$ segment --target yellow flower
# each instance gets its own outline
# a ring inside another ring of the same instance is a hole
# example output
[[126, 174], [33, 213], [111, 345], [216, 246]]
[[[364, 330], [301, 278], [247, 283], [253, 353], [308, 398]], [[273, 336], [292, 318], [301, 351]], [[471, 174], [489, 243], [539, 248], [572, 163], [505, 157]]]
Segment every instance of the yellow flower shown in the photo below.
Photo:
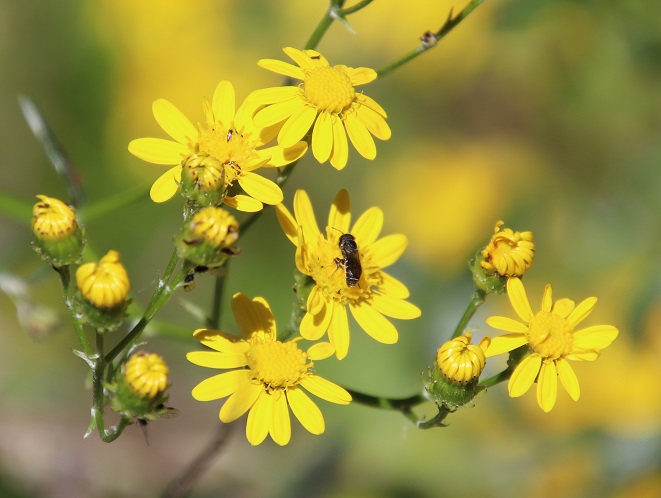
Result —
[[[293, 143], [285, 150], [276, 146], [257, 150], [274, 134], [255, 128], [251, 119], [254, 109], [245, 103], [235, 111], [235, 95], [233, 86], [227, 81], [221, 81], [216, 88], [211, 104], [205, 98], [203, 104], [205, 121], [196, 128], [173, 104], [161, 98], [153, 103], [153, 113], [156, 120], [163, 129], [174, 141], [156, 138], [142, 138], [131, 141], [128, 148], [132, 154], [153, 164], [176, 165], [158, 178], [151, 188], [150, 195], [155, 202], [165, 202], [175, 194], [181, 182], [183, 163], [192, 170], [203, 165], [205, 170], [199, 179], [201, 188], [220, 188], [224, 192], [237, 181], [247, 195], [238, 195], [224, 198], [224, 203], [242, 211], [258, 211], [263, 207], [262, 203], [275, 204], [282, 201], [282, 192], [275, 183], [252, 172], [260, 167], [277, 167], [286, 165], [300, 158], [308, 148], [306, 143]], [[221, 168], [215, 176], [207, 170], [214, 167]], [[211, 177], [222, 178], [222, 183], [215, 184]], [[191, 176], [198, 178], [193, 170]]]
[[81, 265], [76, 272], [77, 286], [85, 300], [100, 308], [112, 308], [123, 303], [130, 289], [130, 281], [126, 270], [120, 260], [120, 256], [117, 251], [111, 250], [97, 264], [92, 262]]
[[[349, 347], [349, 327], [346, 306], [364, 331], [379, 342], [393, 345], [398, 339], [397, 330], [385, 316], [400, 319], [413, 319], [421, 315], [418, 307], [404, 300], [410, 295], [406, 286], [382, 270], [392, 264], [400, 257], [407, 245], [407, 238], [399, 233], [378, 239], [383, 223], [383, 213], [378, 207], [372, 207], [360, 216], [351, 229], [350, 199], [346, 190], [341, 190], [335, 198], [323, 233], [319, 230], [309, 198], [304, 190], [297, 190], [294, 199], [294, 218], [283, 204], [276, 205], [276, 211], [280, 224], [290, 241], [296, 245], [296, 266], [300, 272], [313, 278], [315, 282], [307, 302], [307, 311], [301, 322], [300, 331], [303, 337], [310, 340], [318, 340], [327, 332], [339, 360], [345, 357]], [[357, 276], [355, 265], [347, 261], [339, 246], [339, 238], [350, 231], [355, 240], [360, 271]], [[355, 284], [351, 276], [359, 278]]]
[[154, 398], [167, 389], [169, 370], [162, 357], [156, 354], [149, 354], [142, 351], [132, 355], [124, 366], [124, 377], [127, 384], [132, 390], [143, 397], [150, 398]]
[[527, 344], [531, 352], [515, 369], [509, 381], [508, 388], [511, 397], [522, 396], [537, 379], [537, 399], [539, 405], [546, 413], [553, 408], [557, 397], [557, 377], [574, 402], [580, 398], [580, 391], [578, 380], [568, 361], [593, 361], [597, 359], [601, 350], [609, 346], [619, 333], [616, 327], [608, 325], [597, 325], [578, 330], [574, 330], [593, 310], [598, 300], [594, 297], [587, 298], [576, 306], [574, 302], [565, 298], [552, 303], [552, 289], [550, 285], [546, 286], [542, 300], [541, 311], [533, 313], [522, 282], [517, 278], [510, 278], [507, 283], [507, 291], [513, 308], [523, 323], [510, 318], [497, 316], [488, 318], [487, 323], [493, 327], [510, 333], [492, 339], [486, 353], [487, 357], [511, 351]]
[[331, 66], [320, 53], [313, 50], [302, 50], [286, 47], [284, 51], [298, 66], [272, 59], [262, 59], [257, 63], [262, 67], [279, 74], [300, 80], [301, 84], [257, 90], [246, 99], [259, 106], [267, 106], [257, 112], [254, 118], [259, 127], [279, 126], [278, 142], [281, 147], [291, 147], [304, 137], [312, 127], [311, 145], [314, 157], [322, 164], [330, 159], [330, 164], [338, 170], [345, 167], [348, 159], [348, 148], [347, 135], [358, 152], [369, 160], [376, 158], [376, 148], [372, 135], [382, 140], [390, 139], [391, 131], [385, 120], [387, 115], [383, 108], [372, 99], [356, 91], [355, 87], [372, 82], [378, 77], [373, 69], [363, 67], [353, 68], [342, 65]]
[[524, 232], [515, 232], [509, 228], [501, 229], [504, 221], [498, 221], [495, 226], [494, 233], [489, 243], [482, 252], [482, 256], [484, 260], [480, 262], [482, 268], [488, 271], [496, 271], [500, 276], [513, 277], [521, 276], [531, 267], [534, 257], [535, 245], [534, 245], [532, 232], [528, 231]]
[[328, 343], [316, 343], [305, 352], [298, 347], [299, 338], [285, 342], [277, 341], [275, 320], [267, 302], [261, 296], [251, 300], [243, 294], [238, 293], [233, 296], [232, 309], [243, 339], [221, 331], [206, 329], [195, 330], [194, 338], [216, 351], [196, 351], [187, 354], [187, 359], [194, 364], [205, 367], [232, 370], [204, 380], [193, 389], [192, 396], [199, 401], [211, 401], [229, 396], [219, 412], [220, 421], [227, 423], [234, 421], [249, 411], [246, 430], [247, 439], [253, 445], [259, 445], [269, 434], [278, 445], [287, 445], [291, 435], [289, 408], [304, 427], [310, 432], [318, 435], [325, 431], [325, 423], [322, 413], [301, 387], [322, 399], [339, 404], [350, 404], [351, 395], [339, 386], [313, 373], [313, 362], [333, 355], [333, 347]]
[[487, 337], [483, 338], [478, 345], [471, 344], [472, 336], [471, 332], [466, 332], [464, 336], [460, 336], [448, 341], [437, 351], [436, 362], [439, 369], [445, 376], [448, 379], [455, 382], [465, 384], [477, 379], [480, 375], [486, 364], [486, 357], [485, 352], [490, 343], [490, 339]]

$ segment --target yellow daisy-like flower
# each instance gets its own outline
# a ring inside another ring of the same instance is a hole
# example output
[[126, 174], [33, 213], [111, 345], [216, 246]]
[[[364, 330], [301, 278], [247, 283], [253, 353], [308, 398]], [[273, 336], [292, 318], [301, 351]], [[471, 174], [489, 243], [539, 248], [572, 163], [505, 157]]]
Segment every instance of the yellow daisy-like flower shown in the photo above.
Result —
[[522, 276], [531, 266], [534, 258], [535, 246], [533, 240], [533, 233], [529, 231], [521, 232], [515, 232], [509, 228], [501, 229], [504, 221], [498, 221], [495, 226], [494, 233], [489, 243], [482, 252], [482, 257], [485, 259], [479, 263], [487, 271], [497, 272], [500, 276], [515, 277]]
[[227, 423], [234, 421], [249, 411], [246, 432], [248, 441], [253, 445], [259, 445], [269, 434], [278, 445], [287, 445], [291, 435], [289, 408], [304, 427], [310, 432], [317, 435], [325, 431], [323, 414], [302, 388], [327, 401], [343, 405], [351, 403], [351, 395], [341, 387], [313, 373], [313, 362], [333, 355], [333, 347], [328, 343], [316, 343], [305, 352], [298, 347], [300, 337], [284, 343], [277, 340], [275, 320], [267, 302], [261, 296], [251, 300], [243, 294], [238, 293], [233, 296], [232, 309], [243, 339], [214, 329], [201, 329], [194, 331], [195, 338], [215, 351], [200, 351], [187, 353], [187, 359], [194, 364], [205, 367], [232, 370], [204, 380], [193, 389], [192, 394], [197, 401], [211, 401], [229, 396], [219, 412], [220, 421]]
[[[349, 327], [346, 307], [364, 331], [379, 342], [393, 345], [398, 339], [398, 331], [385, 316], [400, 319], [413, 319], [421, 315], [418, 307], [404, 300], [410, 295], [406, 286], [382, 270], [392, 264], [400, 257], [407, 245], [407, 238], [401, 234], [391, 235], [378, 239], [383, 223], [383, 212], [375, 206], [363, 213], [351, 228], [350, 198], [346, 190], [341, 190], [335, 198], [330, 210], [327, 225], [323, 233], [319, 230], [309, 198], [304, 190], [297, 190], [294, 199], [294, 218], [283, 204], [276, 205], [278, 220], [288, 238], [297, 246], [296, 265], [300, 272], [313, 278], [316, 284], [310, 293], [307, 303], [307, 311], [301, 322], [300, 331], [303, 337], [310, 340], [319, 340], [326, 332], [339, 360], [345, 357], [349, 347]], [[357, 250], [350, 258], [339, 246], [340, 237], [349, 233], [353, 236]]]
[[[235, 112], [235, 93], [230, 81], [221, 81], [216, 88], [211, 104], [205, 98], [203, 104], [205, 122], [195, 127], [173, 104], [160, 98], [153, 103], [153, 113], [156, 120], [163, 129], [174, 141], [156, 138], [142, 138], [131, 141], [128, 148], [131, 153], [147, 162], [174, 166], [156, 180], [151, 189], [150, 196], [154, 202], [165, 202], [175, 194], [181, 182], [183, 164], [190, 168], [192, 177], [198, 177], [197, 169], [203, 168], [198, 180], [203, 188], [216, 187], [225, 190], [236, 181], [247, 194], [224, 198], [224, 203], [242, 211], [259, 211], [265, 204], [276, 204], [282, 200], [282, 192], [275, 183], [256, 174], [254, 170], [264, 167], [280, 167], [299, 159], [307, 149], [305, 142], [295, 142], [285, 149], [275, 146], [257, 150], [273, 136], [272, 132], [255, 128], [251, 118], [255, 109], [244, 102]], [[222, 179], [222, 184], [214, 185], [213, 178]], [[218, 172], [214, 175], [210, 169], [217, 168]]]
[[558, 375], [563, 386], [573, 400], [577, 401], [581, 395], [578, 380], [568, 361], [593, 361], [597, 359], [601, 350], [609, 346], [618, 334], [618, 329], [610, 325], [597, 325], [578, 330], [574, 330], [593, 310], [598, 300], [594, 297], [587, 298], [577, 305], [571, 300], [564, 298], [552, 303], [552, 289], [550, 285], [546, 286], [542, 300], [541, 311], [533, 313], [522, 282], [517, 278], [510, 278], [507, 283], [507, 292], [514, 310], [523, 323], [510, 318], [497, 316], [488, 318], [487, 323], [493, 327], [510, 333], [492, 339], [486, 353], [487, 357], [511, 351], [519, 347], [527, 344], [532, 352], [515, 369], [509, 381], [508, 388], [511, 397], [522, 396], [537, 379], [537, 398], [539, 406], [547, 413], [553, 408], [557, 397], [557, 381]]
[[353, 68], [342, 65], [331, 66], [319, 52], [285, 47], [284, 51], [297, 65], [271, 59], [262, 59], [257, 63], [263, 68], [301, 81], [299, 85], [261, 89], [252, 93], [247, 99], [264, 108], [258, 111], [253, 119], [259, 127], [279, 126], [278, 142], [281, 147], [290, 147], [300, 141], [312, 127], [311, 145], [314, 157], [321, 163], [328, 161], [338, 170], [344, 168], [348, 159], [348, 146], [347, 135], [358, 152], [369, 160], [376, 158], [376, 148], [372, 135], [381, 140], [390, 139], [391, 131], [385, 120], [387, 115], [383, 108], [372, 99], [356, 91], [355, 87], [372, 82], [378, 77], [373, 69], [363, 67]]

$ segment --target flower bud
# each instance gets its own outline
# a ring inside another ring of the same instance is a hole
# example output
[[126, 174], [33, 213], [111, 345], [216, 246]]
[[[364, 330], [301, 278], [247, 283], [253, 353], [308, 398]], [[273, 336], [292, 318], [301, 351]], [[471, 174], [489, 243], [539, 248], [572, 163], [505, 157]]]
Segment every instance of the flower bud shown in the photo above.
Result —
[[479, 345], [471, 344], [472, 335], [469, 331], [464, 335], [448, 341], [439, 348], [434, 364], [428, 371], [428, 376], [425, 388], [437, 405], [452, 409], [466, 404], [481, 390], [478, 385], [479, 377], [486, 364], [486, 357], [485, 352], [490, 343], [489, 337], [483, 338]]
[[175, 246], [179, 256], [196, 265], [211, 268], [221, 266], [228, 256], [236, 253], [236, 249], [232, 247], [239, 237], [239, 225], [235, 218], [227, 211], [218, 207], [209, 206], [201, 209], [193, 215], [190, 221], [186, 222], [179, 233], [175, 238]]
[[76, 272], [76, 282], [80, 297], [79, 301], [84, 320], [101, 332], [115, 329], [120, 325], [124, 318], [128, 303], [127, 296], [130, 289], [130, 282], [126, 270], [120, 261], [120, 256], [117, 251], [111, 250], [97, 263], [87, 263], [80, 266]]
[[163, 358], [156, 354], [141, 351], [133, 354], [117, 372], [112, 383], [105, 386], [111, 394], [112, 409], [126, 417], [142, 420], [154, 420], [170, 409], [164, 407], [169, 395], [167, 395], [169, 370]]
[[213, 156], [197, 151], [199, 152], [189, 155], [182, 163], [182, 181], [181, 192], [184, 197], [202, 207], [220, 205], [226, 194], [225, 175], [225, 165]]
[[501, 229], [504, 221], [498, 221], [495, 226], [494, 233], [490, 241], [481, 253], [483, 260], [479, 263], [487, 272], [496, 273], [504, 277], [520, 277], [529, 269], [533, 262], [535, 249], [532, 232], [528, 231], [524, 232], [515, 232], [509, 228]]
[[33, 206], [32, 229], [35, 239], [32, 244], [34, 248], [46, 262], [55, 267], [62, 267], [73, 263], [79, 260], [85, 243], [83, 231], [78, 224], [74, 209], [61, 201], [44, 195], [38, 195], [37, 198], [41, 200]]

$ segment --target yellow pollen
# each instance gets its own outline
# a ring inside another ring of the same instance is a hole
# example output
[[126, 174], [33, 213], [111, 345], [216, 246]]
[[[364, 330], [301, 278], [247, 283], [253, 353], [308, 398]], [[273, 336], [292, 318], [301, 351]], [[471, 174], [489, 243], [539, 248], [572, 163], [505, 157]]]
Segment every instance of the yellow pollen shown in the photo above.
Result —
[[251, 347], [247, 355], [248, 364], [254, 379], [262, 383], [267, 391], [295, 386], [305, 377], [312, 365], [308, 360], [307, 354], [297, 347], [296, 341], [284, 342], [268, 340], [263, 340], [257, 336], [250, 339]]
[[325, 66], [316, 68], [311, 70], [306, 74], [304, 82], [304, 92], [305, 98], [319, 110], [339, 114], [345, 110], [353, 103], [355, 96], [355, 90], [350, 78], [346, 71], [337, 67], [329, 67]]
[[545, 311], [541, 311], [530, 321], [529, 328], [529, 343], [533, 350], [543, 357], [551, 359], [558, 359], [572, 352], [573, 346], [573, 329], [567, 320], [560, 316]]
[[255, 149], [259, 145], [255, 140], [251, 140], [251, 134], [243, 134], [236, 130], [224, 126], [218, 122], [213, 124], [199, 125], [198, 142], [188, 144], [193, 154], [202, 153], [211, 157], [224, 168], [224, 186], [230, 186], [241, 174], [241, 169], [249, 165], [252, 160], [256, 159]]
[[308, 274], [315, 280], [316, 284], [325, 296], [345, 304], [356, 301], [370, 299], [372, 292], [372, 287], [380, 285], [382, 281], [380, 269], [371, 263], [371, 258], [359, 247], [359, 253], [362, 270], [362, 275], [357, 285], [347, 286], [345, 268], [336, 262], [336, 258], [341, 259], [342, 255], [338, 245], [338, 236], [329, 236], [329, 240], [320, 234], [316, 244], [307, 244], [304, 250], [307, 256], [304, 261]]

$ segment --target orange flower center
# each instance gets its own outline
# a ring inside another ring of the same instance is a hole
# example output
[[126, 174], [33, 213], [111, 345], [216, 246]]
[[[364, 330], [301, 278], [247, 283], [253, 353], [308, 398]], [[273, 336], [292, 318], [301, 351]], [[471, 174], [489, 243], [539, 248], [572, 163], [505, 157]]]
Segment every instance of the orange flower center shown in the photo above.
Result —
[[529, 343], [533, 350], [545, 358], [554, 359], [558, 359], [572, 352], [573, 346], [573, 328], [565, 318], [549, 312], [543, 311], [539, 311], [530, 322], [529, 327]]

